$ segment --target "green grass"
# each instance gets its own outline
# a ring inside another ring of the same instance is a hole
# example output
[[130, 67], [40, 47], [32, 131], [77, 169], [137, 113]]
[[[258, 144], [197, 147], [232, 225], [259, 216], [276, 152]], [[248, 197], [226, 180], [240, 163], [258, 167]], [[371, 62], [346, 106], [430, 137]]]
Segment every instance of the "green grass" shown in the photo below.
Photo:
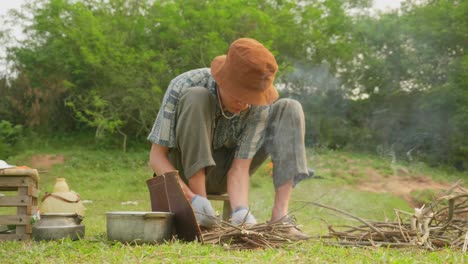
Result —
[[78, 241], [72, 241], [68, 240], [49, 242], [11, 243], [13, 242], [4, 243], [0, 249], [2, 257], [2, 263], [463, 263], [464, 257], [461, 253], [457, 253], [450, 250], [443, 250], [436, 252], [430, 252], [419, 250], [368, 249], [344, 248], [325, 246], [319, 242], [298, 244], [287, 248], [276, 250], [227, 251], [220, 247], [193, 243], [185, 243], [175, 242], [158, 245], [149, 245], [131, 246], [118, 243], [110, 243], [101, 238], [95, 238]]
[[[65, 177], [71, 189], [79, 192], [83, 200], [88, 200], [85, 220], [86, 232], [85, 238], [80, 241], [65, 240], [46, 242], [0, 242], [0, 263], [268, 263], [450, 263], [464, 263], [467, 257], [460, 252], [447, 249], [434, 252], [414, 249], [392, 249], [382, 248], [376, 249], [342, 248], [324, 245], [320, 240], [307, 241], [276, 250], [228, 251], [219, 246], [214, 246], [174, 241], [158, 245], [129, 245], [111, 242], [106, 239], [106, 212], [127, 210], [134, 211], [150, 211], [149, 196], [145, 181], [153, 174], [147, 163], [148, 157], [148, 149], [134, 149], [125, 154], [117, 150], [102, 150], [90, 143], [75, 145], [70, 142], [59, 144], [53, 141], [33, 146], [31, 149], [9, 159], [10, 163], [20, 165], [30, 165], [31, 156], [42, 154], [64, 155], [65, 162], [41, 171], [40, 189], [42, 193], [51, 191], [56, 178]], [[394, 174], [394, 165], [388, 160], [367, 155], [329, 151], [314, 153], [310, 150], [310, 164], [322, 178], [302, 182], [294, 190], [290, 207], [306, 233], [319, 236], [327, 234], [327, 224], [338, 225], [346, 224], [355, 226], [359, 223], [325, 209], [309, 205], [304, 202], [317, 202], [335, 207], [352, 213], [357, 216], [373, 220], [394, 219], [394, 208], [410, 211], [412, 210], [403, 198], [387, 193], [361, 191], [356, 187], [367, 176], [370, 169], [384, 177]], [[268, 166], [264, 165], [252, 178], [250, 196], [252, 212], [261, 223], [269, 219], [273, 198], [273, 187]], [[467, 174], [455, 174], [440, 170], [428, 168], [420, 164], [397, 164], [413, 175], [424, 175], [452, 182], [459, 178], [467, 179]], [[222, 211], [222, 203], [214, 202], [215, 210]], [[138, 205], [122, 205], [126, 201], [137, 201]]]

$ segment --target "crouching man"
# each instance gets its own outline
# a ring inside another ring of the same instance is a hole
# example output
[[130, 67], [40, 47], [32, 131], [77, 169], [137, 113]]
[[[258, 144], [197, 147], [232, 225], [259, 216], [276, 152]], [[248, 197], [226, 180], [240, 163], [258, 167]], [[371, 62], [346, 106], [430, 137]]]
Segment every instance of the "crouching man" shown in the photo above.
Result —
[[[270, 156], [273, 163], [273, 179], [275, 190], [275, 197], [270, 222], [292, 222], [288, 216], [288, 205], [293, 187], [300, 181], [311, 176], [308, 171], [305, 152], [304, 139], [305, 127], [302, 107], [297, 101], [290, 99], [278, 99], [278, 93], [273, 84], [278, 65], [272, 53], [256, 40], [242, 37], [232, 43], [226, 55], [216, 57], [211, 63], [211, 67], [192, 70], [175, 77], [171, 82], [165, 94], [160, 110], [148, 139], [152, 144], [150, 155], [150, 164], [157, 176], [175, 170], [179, 170], [179, 181], [186, 196], [190, 200], [200, 226], [211, 227], [214, 223], [215, 212], [206, 194], [221, 194], [228, 193], [232, 210], [230, 221], [234, 224], [256, 224], [256, 219], [249, 209], [249, 193], [250, 177], [261, 164]], [[300, 239], [308, 238], [299, 230], [291, 227], [291, 234]]]

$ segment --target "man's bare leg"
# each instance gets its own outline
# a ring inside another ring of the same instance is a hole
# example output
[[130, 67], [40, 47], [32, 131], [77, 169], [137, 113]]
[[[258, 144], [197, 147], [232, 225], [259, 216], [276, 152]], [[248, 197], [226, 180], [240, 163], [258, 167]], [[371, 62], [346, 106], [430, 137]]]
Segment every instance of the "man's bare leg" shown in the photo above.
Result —
[[289, 202], [293, 188], [293, 186], [292, 181], [289, 181], [285, 184], [284, 184], [276, 189], [275, 195], [274, 206], [272, 210], [271, 222], [275, 222], [280, 220], [282, 218], [288, 214], [288, 208]]
[[228, 173], [227, 178], [227, 191], [230, 199], [231, 207], [233, 210], [239, 207], [249, 207], [248, 200], [249, 191], [250, 183], [250, 178], [248, 169], [252, 160], [234, 160]]

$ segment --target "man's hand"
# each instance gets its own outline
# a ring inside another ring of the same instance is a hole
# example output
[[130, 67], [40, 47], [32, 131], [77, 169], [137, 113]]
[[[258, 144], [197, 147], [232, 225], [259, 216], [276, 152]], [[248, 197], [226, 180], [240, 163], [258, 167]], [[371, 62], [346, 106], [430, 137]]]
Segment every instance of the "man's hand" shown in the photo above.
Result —
[[231, 223], [234, 225], [253, 225], [257, 224], [257, 222], [254, 216], [250, 213], [249, 209], [244, 207], [240, 207], [240, 208], [235, 209], [231, 216]]
[[196, 219], [200, 226], [203, 226], [209, 228], [215, 225], [215, 219], [216, 215], [214, 210], [211, 205], [210, 201], [207, 198], [197, 195], [193, 198], [192, 197], [191, 204], [193, 209], [195, 213]]

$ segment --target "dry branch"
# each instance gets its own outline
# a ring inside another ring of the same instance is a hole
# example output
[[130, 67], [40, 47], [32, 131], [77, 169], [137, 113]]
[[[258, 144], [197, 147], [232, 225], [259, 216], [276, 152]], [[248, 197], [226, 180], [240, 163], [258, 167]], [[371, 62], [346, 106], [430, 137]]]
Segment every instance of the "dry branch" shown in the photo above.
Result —
[[[466, 253], [468, 246], [468, 193], [458, 182], [452, 186], [441, 196], [434, 199], [429, 205], [414, 209], [414, 214], [395, 209], [396, 220], [392, 222], [369, 221], [345, 211], [326, 205], [314, 202], [300, 201], [306, 204], [310, 204], [331, 210], [352, 218], [362, 223], [358, 226], [335, 226], [328, 224], [329, 236], [320, 236], [324, 244], [343, 246], [364, 247], [390, 247], [394, 248], [411, 247], [417, 247], [432, 250], [437, 248], [448, 247], [461, 250]], [[202, 234], [205, 243], [221, 245], [227, 249], [242, 249], [279, 248], [297, 241], [289, 232], [291, 228], [297, 228], [296, 224], [274, 223], [267, 223], [248, 226], [236, 226], [222, 220], [217, 219], [218, 227], [214, 229], [206, 230]]]
[[298, 240], [289, 233], [290, 228], [297, 228], [296, 224], [276, 223], [266, 223], [247, 226], [243, 225], [239, 226], [235, 226], [223, 220], [217, 220], [218, 226], [217, 228], [206, 230], [202, 233], [203, 237], [204, 243], [209, 244], [217, 244], [222, 246], [227, 249], [242, 249], [275, 248], [283, 247], [283, 246], [294, 243]]
[[468, 192], [462, 188], [459, 181], [452, 186], [441, 196], [428, 205], [420, 208], [415, 208], [415, 213], [409, 213], [398, 210], [395, 210], [397, 222], [382, 222], [368, 221], [344, 211], [317, 203], [311, 202], [304, 202], [339, 212], [354, 219], [358, 220], [364, 224], [359, 226], [353, 227], [348, 226], [336, 227], [329, 225], [329, 232], [331, 237], [337, 240], [333, 242], [325, 241], [326, 244], [345, 246], [368, 247], [366, 246], [378, 247], [382, 246], [387, 247], [421, 247], [432, 250], [437, 248], [448, 247], [466, 252], [468, 245], [468, 214], [466, 208], [468, 208]]

